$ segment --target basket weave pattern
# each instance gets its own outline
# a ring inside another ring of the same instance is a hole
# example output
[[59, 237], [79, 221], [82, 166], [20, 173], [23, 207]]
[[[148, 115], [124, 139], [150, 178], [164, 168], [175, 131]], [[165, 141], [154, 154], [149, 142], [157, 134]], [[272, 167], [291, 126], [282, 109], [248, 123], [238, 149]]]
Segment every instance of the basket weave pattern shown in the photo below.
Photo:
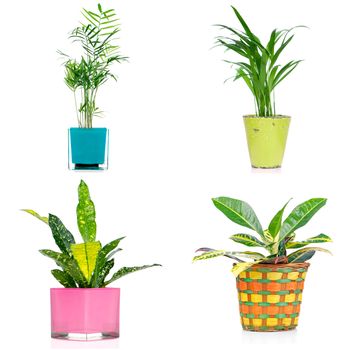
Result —
[[306, 274], [309, 264], [307, 263], [295, 263], [291, 264], [260, 264], [254, 265], [245, 271], [239, 274], [237, 278], [237, 285], [242, 329], [254, 331], [278, 331], [294, 329], [297, 326]]

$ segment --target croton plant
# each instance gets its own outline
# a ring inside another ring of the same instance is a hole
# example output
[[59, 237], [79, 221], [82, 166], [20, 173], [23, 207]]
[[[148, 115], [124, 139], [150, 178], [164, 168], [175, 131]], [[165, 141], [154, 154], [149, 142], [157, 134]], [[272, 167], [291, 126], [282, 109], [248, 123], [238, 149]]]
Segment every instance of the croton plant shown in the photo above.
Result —
[[107, 277], [114, 265], [114, 254], [120, 251], [119, 244], [125, 237], [121, 237], [114, 240], [102, 247], [101, 242], [96, 240], [96, 234], [95, 207], [93, 201], [91, 200], [88, 187], [84, 181], [81, 181], [78, 190], [79, 201], [76, 210], [78, 227], [84, 243], [76, 243], [75, 238], [58, 217], [52, 214], [47, 217], [43, 217], [33, 210], [27, 209], [23, 210], [42, 221], [50, 227], [53, 237], [61, 252], [57, 252], [47, 249], [40, 250], [40, 253], [54, 260], [61, 269], [54, 269], [50, 272], [65, 288], [101, 288], [105, 287], [116, 280], [128, 274], [154, 266], [162, 266], [158, 264], [130, 267], [122, 267], [109, 278]]
[[[299, 263], [304, 262], [312, 258], [316, 251], [331, 253], [327, 250], [319, 247], [305, 247], [311, 244], [331, 242], [331, 238], [327, 235], [322, 233], [316, 236], [300, 241], [295, 240], [296, 234], [296, 230], [306, 225], [316, 212], [324, 206], [327, 200], [324, 198], [313, 198], [302, 203], [295, 207], [289, 215], [283, 221], [283, 213], [290, 199], [277, 213], [272, 219], [267, 229], [264, 230], [256, 214], [249, 204], [241, 200], [225, 197], [220, 197], [212, 199], [215, 206], [227, 217], [232, 221], [239, 225], [254, 231], [257, 234], [240, 233], [234, 234], [229, 238], [235, 242], [250, 247], [258, 247], [267, 250], [267, 256], [259, 252], [247, 251], [233, 251], [219, 250], [208, 248], [201, 248], [196, 251], [202, 253], [193, 258], [194, 261], [203, 260], [223, 256], [236, 260], [231, 271], [237, 276], [254, 264], [276, 264]], [[286, 253], [291, 248], [292, 252]], [[248, 261], [242, 259], [249, 259]]]

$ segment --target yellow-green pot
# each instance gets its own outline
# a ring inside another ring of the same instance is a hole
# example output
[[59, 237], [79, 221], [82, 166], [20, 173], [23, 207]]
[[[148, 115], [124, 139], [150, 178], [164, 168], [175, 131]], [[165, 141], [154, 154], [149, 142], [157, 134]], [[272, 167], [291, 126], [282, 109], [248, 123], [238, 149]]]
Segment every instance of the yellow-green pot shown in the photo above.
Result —
[[252, 167], [257, 168], [277, 168], [281, 167], [283, 159], [288, 133], [290, 121], [291, 117], [286, 116], [260, 117], [258, 116], [248, 115], [243, 117], [244, 121], [250, 158]]

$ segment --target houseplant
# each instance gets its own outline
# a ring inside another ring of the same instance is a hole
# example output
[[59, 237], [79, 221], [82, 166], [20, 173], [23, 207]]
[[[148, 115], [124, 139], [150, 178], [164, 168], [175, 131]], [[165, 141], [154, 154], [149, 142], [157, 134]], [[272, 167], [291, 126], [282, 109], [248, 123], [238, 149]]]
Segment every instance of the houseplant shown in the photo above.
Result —
[[[240, 200], [226, 197], [213, 198], [214, 205], [234, 223], [254, 231], [258, 236], [244, 233], [235, 234], [230, 237], [233, 241], [250, 247], [263, 248], [268, 252], [267, 256], [259, 252], [247, 251], [233, 251], [217, 250], [209, 248], [201, 248], [196, 251], [202, 253], [194, 257], [195, 261], [224, 256], [234, 260], [232, 271], [236, 277], [242, 326], [244, 330], [261, 331], [276, 331], [294, 329], [297, 325], [305, 277], [309, 265], [308, 261], [317, 251], [330, 252], [325, 249], [317, 247], [305, 247], [309, 244], [331, 242], [331, 238], [323, 233], [305, 240], [295, 241], [296, 230], [306, 225], [316, 212], [326, 204], [326, 198], [314, 198], [304, 202], [294, 208], [284, 221], [283, 214], [289, 201], [277, 213], [272, 219], [267, 229], [263, 229], [255, 213], [248, 203]], [[287, 254], [288, 248], [294, 251]]]
[[242, 27], [243, 31], [224, 25], [217, 25], [222, 29], [228, 32], [228, 36], [217, 36], [217, 45], [242, 57], [242, 61], [225, 61], [236, 67], [233, 80], [243, 79], [253, 95], [255, 104], [255, 114], [243, 116], [244, 121], [251, 164], [253, 168], [279, 168], [282, 163], [288, 132], [291, 117], [276, 114], [274, 95], [275, 88], [298, 66], [301, 60], [292, 60], [282, 66], [279, 62], [280, 55], [292, 40], [295, 35], [291, 33], [296, 27], [290, 29], [280, 30], [274, 29], [271, 33], [268, 43], [264, 46], [258, 36], [253, 33], [236, 8], [232, 7], [235, 14]]
[[122, 249], [118, 246], [124, 237], [118, 238], [103, 246], [96, 239], [95, 207], [90, 197], [88, 186], [81, 180], [78, 190], [79, 201], [76, 210], [78, 227], [84, 243], [76, 243], [75, 238], [58, 217], [49, 213], [48, 217], [43, 217], [33, 210], [25, 209], [23, 210], [41, 220], [50, 227], [53, 237], [60, 251], [58, 252], [47, 249], [39, 250], [43, 255], [53, 259], [58, 267], [50, 272], [64, 288], [51, 288], [51, 337], [73, 340], [92, 340], [110, 338], [115, 338], [119, 336], [119, 308], [120, 288], [105, 288], [110, 284], [125, 275], [151, 267], [161, 265], [157, 264], [132, 267], [123, 267], [109, 277], [110, 272], [114, 265], [114, 255]]
[[64, 58], [65, 76], [65, 83], [74, 92], [74, 97], [78, 128], [69, 128], [69, 168], [82, 170], [86, 169], [91, 170], [108, 168], [108, 128], [93, 128], [93, 117], [100, 117], [102, 112], [97, 105], [96, 101], [98, 90], [111, 78], [117, 80], [116, 76], [111, 71], [112, 65], [116, 62], [121, 63], [127, 59], [119, 54], [119, 47], [116, 43], [116, 37], [121, 28], [114, 9], [103, 10], [100, 3], [96, 12], [84, 9], [81, 11], [86, 23], [82, 23], [71, 32], [69, 38], [80, 45], [81, 55], [80, 59], [75, 59], [60, 51], [59, 54]]

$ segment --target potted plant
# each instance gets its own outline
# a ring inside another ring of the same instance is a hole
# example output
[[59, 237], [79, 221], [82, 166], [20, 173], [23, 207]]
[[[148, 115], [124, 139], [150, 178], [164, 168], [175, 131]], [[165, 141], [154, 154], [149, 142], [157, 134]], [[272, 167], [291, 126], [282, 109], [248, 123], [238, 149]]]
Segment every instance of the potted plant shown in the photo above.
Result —
[[79, 170], [99, 170], [108, 168], [108, 139], [109, 133], [107, 128], [93, 128], [93, 117], [101, 117], [102, 112], [97, 105], [96, 101], [98, 92], [101, 86], [111, 78], [117, 80], [116, 76], [111, 71], [112, 65], [116, 62], [121, 63], [127, 59], [119, 54], [119, 47], [115, 41], [120, 28], [119, 22], [114, 9], [103, 10], [99, 3], [97, 12], [83, 9], [82, 12], [85, 22], [81, 24], [70, 33], [69, 38], [75, 43], [79, 43], [82, 53], [78, 60], [62, 52], [58, 51], [65, 60], [64, 64], [65, 70], [65, 84], [74, 92], [74, 97], [78, 127], [69, 128], [69, 168]]
[[[255, 213], [248, 203], [240, 200], [226, 197], [213, 198], [214, 205], [227, 217], [236, 224], [252, 230], [257, 233], [257, 236], [245, 233], [234, 234], [229, 238], [235, 242], [251, 247], [263, 248], [268, 252], [267, 256], [259, 252], [247, 251], [233, 251], [217, 250], [209, 248], [201, 248], [196, 251], [202, 253], [194, 257], [194, 261], [202, 260], [220, 256], [224, 256], [234, 260], [232, 271], [236, 278], [238, 293], [241, 323], [244, 330], [259, 331], [279, 331], [293, 329], [297, 326], [305, 278], [309, 265], [306, 261], [313, 257], [316, 251], [329, 252], [325, 249], [317, 247], [305, 247], [309, 244], [331, 242], [331, 238], [323, 233], [305, 240], [295, 241], [296, 230], [306, 225], [316, 212], [326, 204], [326, 198], [314, 198], [306, 201], [295, 207], [289, 215], [283, 221], [283, 213], [289, 201], [277, 213], [272, 219], [267, 229], [263, 229]], [[286, 253], [288, 249], [294, 250], [290, 253]]]
[[40, 250], [40, 253], [54, 260], [58, 267], [50, 272], [64, 288], [51, 288], [50, 292], [51, 298], [51, 337], [72, 340], [93, 340], [113, 338], [119, 337], [119, 310], [120, 288], [107, 288], [111, 283], [128, 274], [155, 266], [162, 266], [158, 264], [130, 267], [123, 267], [108, 277], [114, 265], [114, 255], [122, 249], [118, 246], [124, 237], [118, 238], [103, 246], [96, 239], [95, 207], [90, 197], [88, 186], [81, 180], [78, 190], [79, 201], [76, 210], [78, 227], [84, 243], [77, 243], [74, 237], [57, 216], [50, 214], [46, 217], [41, 216], [33, 210], [25, 209], [23, 210], [39, 219], [49, 226], [56, 244], [61, 252], [46, 249]]
[[276, 114], [274, 94], [275, 89], [299, 64], [301, 60], [292, 60], [284, 65], [279, 64], [280, 55], [292, 40], [294, 36], [292, 32], [294, 28], [281, 30], [273, 29], [266, 47], [262, 44], [260, 39], [251, 30], [236, 8], [232, 7], [235, 14], [242, 27], [243, 31], [224, 25], [217, 25], [228, 32], [228, 36], [217, 36], [217, 44], [224, 47], [226, 51], [234, 52], [242, 57], [243, 61], [225, 61], [236, 67], [233, 80], [243, 79], [253, 95], [255, 104], [255, 114], [243, 116], [252, 168], [281, 168], [291, 118], [288, 116]]

